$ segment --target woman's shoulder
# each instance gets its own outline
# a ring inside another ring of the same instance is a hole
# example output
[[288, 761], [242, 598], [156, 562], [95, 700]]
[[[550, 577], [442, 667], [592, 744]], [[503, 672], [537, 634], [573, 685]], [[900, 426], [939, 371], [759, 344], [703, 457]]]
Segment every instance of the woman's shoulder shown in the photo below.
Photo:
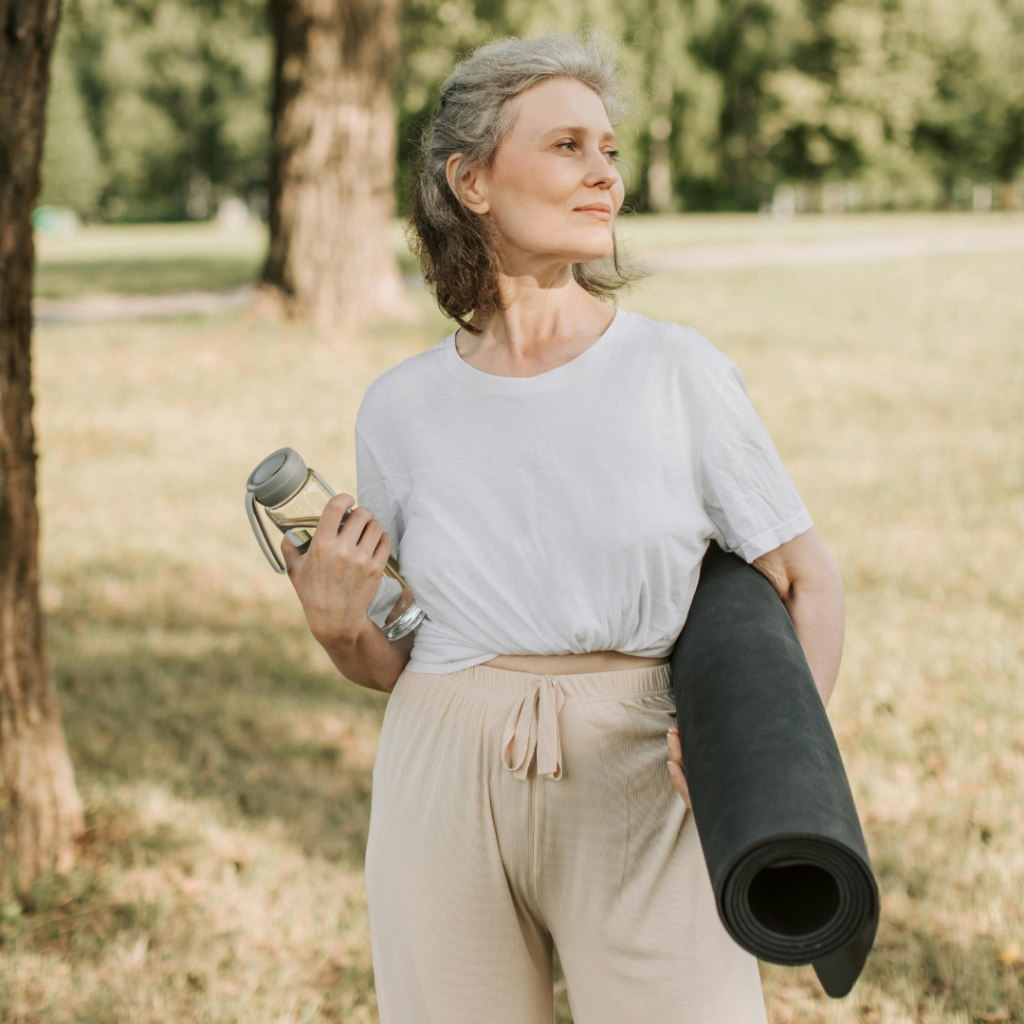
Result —
[[633, 311], [630, 315], [630, 343], [623, 348], [625, 358], [632, 358], [639, 354], [637, 350], [642, 348], [642, 360], [645, 366], [658, 373], [667, 373], [674, 382], [681, 385], [694, 385], [702, 390], [710, 385], [723, 382], [730, 373], [738, 372], [733, 361], [714, 345], [708, 338], [692, 327], [669, 321], [656, 321]]
[[430, 393], [441, 371], [442, 350], [451, 336], [450, 334], [436, 344], [422, 352], [404, 359], [378, 376], [366, 390], [357, 415], [357, 429], [363, 427], [380, 415], [389, 420], [394, 418], [396, 409], [402, 408]]

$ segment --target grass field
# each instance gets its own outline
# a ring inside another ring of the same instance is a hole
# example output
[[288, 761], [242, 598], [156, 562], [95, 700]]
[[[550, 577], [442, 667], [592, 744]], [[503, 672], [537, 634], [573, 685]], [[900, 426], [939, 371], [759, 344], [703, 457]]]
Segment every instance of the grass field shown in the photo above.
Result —
[[[377, 731], [385, 700], [340, 680], [310, 637], [288, 584], [264, 564], [242, 514], [243, 479], [263, 454], [292, 444], [339, 489], [354, 485], [352, 421], [366, 385], [394, 362], [438, 341], [449, 329], [420, 291], [421, 324], [381, 326], [343, 347], [298, 328], [248, 322], [236, 316], [143, 323], [42, 325], [36, 336], [44, 575], [51, 656], [69, 742], [89, 820], [78, 867], [66, 878], [41, 880], [29, 907], [0, 907], [0, 1019], [12, 1022], [255, 1024], [376, 1021], [361, 867]], [[846, 1000], [826, 1001], [809, 969], [763, 968], [772, 1024], [965, 1024], [1024, 1021], [1024, 293], [1024, 253], [821, 267], [774, 267], [653, 277], [635, 288], [621, 305], [697, 327], [740, 364], [751, 395], [846, 579], [849, 612], [846, 657], [830, 713], [847, 763], [883, 896], [881, 933], [863, 978]], [[696, 218], [635, 225], [658, 245], [723, 244], [803, 231], [810, 237], [854, 238], [869, 221], [805, 219], [781, 227], [752, 218]], [[128, 242], [115, 258], [86, 247], [65, 265], [131, 257]], [[90, 290], [86, 271], [68, 272], [65, 295]], [[559, 1020], [571, 1020], [562, 993]]]
[[[70, 236], [37, 235], [35, 295], [53, 300], [101, 293], [160, 294], [196, 289], [227, 290], [251, 283], [260, 274], [268, 238], [265, 226], [255, 223], [231, 231], [211, 224], [116, 225], [87, 226]], [[990, 231], [1024, 226], [1024, 216], [1012, 213], [993, 213], [980, 217], [975, 214], [887, 214], [801, 217], [781, 220], [745, 215], [699, 215], [620, 218], [618, 234], [625, 255], [670, 249], [725, 245], [806, 243], [884, 238], [894, 240], [985, 229]], [[404, 243], [401, 226], [392, 225], [392, 239], [403, 272], [415, 272], [415, 260]]]

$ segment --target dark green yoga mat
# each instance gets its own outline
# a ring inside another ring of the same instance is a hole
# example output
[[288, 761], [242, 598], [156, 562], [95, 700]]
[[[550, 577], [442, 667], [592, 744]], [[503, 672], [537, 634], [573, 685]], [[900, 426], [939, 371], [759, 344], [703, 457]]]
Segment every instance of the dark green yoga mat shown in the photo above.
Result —
[[837, 744], [789, 615], [772, 585], [755, 569], [712, 543], [703, 561], [700, 579], [684, 628], [672, 654], [673, 681], [684, 766], [698, 831], [723, 925], [740, 945], [763, 960], [786, 965], [812, 964], [826, 992], [834, 998], [847, 994], [859, 976], [875, 938], [880, 902], [861, 827]]

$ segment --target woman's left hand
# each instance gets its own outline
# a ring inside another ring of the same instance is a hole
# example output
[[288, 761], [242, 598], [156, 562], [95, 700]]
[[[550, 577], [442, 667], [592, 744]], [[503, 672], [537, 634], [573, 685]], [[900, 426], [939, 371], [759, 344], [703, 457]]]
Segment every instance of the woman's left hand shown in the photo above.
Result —
[[672, 726], [668, 731], [668, 770], [674, 786], [688, 808], [692, 809], [686, 778], [683, 769], [681, 745], [677, 726]]

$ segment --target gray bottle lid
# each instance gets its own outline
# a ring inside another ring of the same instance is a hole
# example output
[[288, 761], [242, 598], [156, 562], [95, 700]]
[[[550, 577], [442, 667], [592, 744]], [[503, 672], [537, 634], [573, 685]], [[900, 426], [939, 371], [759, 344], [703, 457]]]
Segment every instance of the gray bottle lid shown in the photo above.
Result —
[[253, 494], [255, 500], [265, 507], [273, 507], [283, 502], [295, 493], [304, 482], [307, 475], [307, 467], [301, 456], [293, 449], [287, 447], [279, 449], [263, 459], [250, 475], [246, 483], [247, 491]]

